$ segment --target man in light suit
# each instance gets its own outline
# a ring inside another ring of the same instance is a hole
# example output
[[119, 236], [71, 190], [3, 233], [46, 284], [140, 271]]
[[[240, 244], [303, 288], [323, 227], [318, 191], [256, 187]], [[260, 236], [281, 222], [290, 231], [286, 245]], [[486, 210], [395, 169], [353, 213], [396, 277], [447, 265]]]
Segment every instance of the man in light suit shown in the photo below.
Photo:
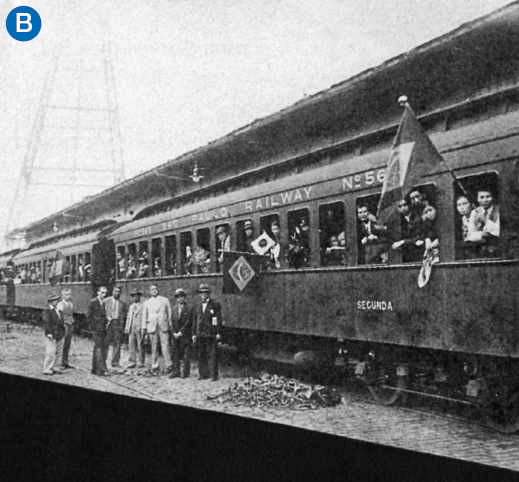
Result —
[[[181, 287], [175, 291], [175, 297], [177, 302], [172, 309], [172, 323], [171, 327], [172, 337], [172, 348], [173, 370], [169, 376], [171, 378], [180, 377], [185, 378], [189, 377], [191, 362], [191, 352], [193, 316], [194, 312], [192, 308], [187, 305], [186, 300], [186, 293]], [[182, 373], [181, 370], [181, 361], [182, 363]]]
[[63, 314], [58, 310], [57, 305], [60, 297], [55, 294], [51, 294], [47, 300], [48, 306], [44, 311], [42, 317], [44, 325], [46, 339], [45, 340], [45, 353], [43, 369], [43, 374], [50, 375], [62, 373], [60, 367], [61, 363], [65, 330], [63, 318]]
[[146, 327], [143, 317], [143, 307], [144, 303], [141, 300], [142, 292], [136, 288], [132, 291], [131, 295], [133, 302], [130, 306], [128, 312], [125, 329], [125, 333], [129, 335], [129, 364], [127, 368], [134, 368], [136, 365], [137, 354], [139, 358], [139, 367], [145, 367], [145, 355], [141, 347], [141, 343]]
[[105, 361], [105, 342], [107, 322], [105, 307], [103, 302], [107, 293], [107, 288], [103, 286], [100, 286], [97, 292], [97, 296], [90, 302], [87, 315], [87, 319], [93, 332], [94, 346], [92, 365], [92, 373], [101, 376], [106, 376], [108, 372]]
[[167, 298], [158, 295], [158, 285], [152, 284], [150, 288], [150, 298], [144, 302], [143, 311], [143, 318], [146, 325], [146, 332], [151, 335], [152, 351], [152, 369], [158, 371], [159, 367], [158, 354], [158, 344], [160, 343], [161, 349], [167, 370], [169, 373], [172, 369], [169, 340], [169, 332], [171, 324], [171, 314], [172, 314], [170, 302]]
[[105, 365], [107, 360], [110, 343], [113, 343], [113, 350], [111, 363], [112, 367], [120, 367], [120, 354], [123, 334], [127, 312], [127, 306], [125, 302], [120, 299], [121, 288], [118, 285], [113, 288], [112, 296], [108, 298], [104, 301], [106, 315], [108, 323], [105, 341]]
[[479, 257], [495, 257], [499, 255], [500, 220], [499, 205], [495, 203], [494, 196], [490, 190], [484, 189], [478, 189], [478, 207], [473, 210], [469, 218], [467, 240], [471, 242], [477, 250]]
[[221, 339], [220, 333], [222, 324], [221, 307], [218, 302], [210, 298], [210, 290], [209, 286], [205, 284], [201, 284], [198, 291], [200, 293], [201, 301], [196, 310], [195, 325], [193, 340], [198, 346], [198, 357], [199, 379], [206, 379], [211, 376], [213, 381], [218, 380], [218, 343]]

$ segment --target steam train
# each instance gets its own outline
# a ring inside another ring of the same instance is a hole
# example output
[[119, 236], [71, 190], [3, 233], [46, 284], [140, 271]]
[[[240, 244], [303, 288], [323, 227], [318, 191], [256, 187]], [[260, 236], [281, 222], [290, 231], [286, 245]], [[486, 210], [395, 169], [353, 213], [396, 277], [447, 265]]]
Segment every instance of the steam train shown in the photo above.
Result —
[[[493, 427], [509, 434], [519, 429], [519, 237], [519, 51], [519, 5], [515, 3], [267, 118], [254, 123], [165, 166], [162, 171], [174, 173], [195, 162], [206, 168], [204, 183], [197, 187], [165, 188], [163, 197], [157, 197], [158, 186], [169, 183], [153, 173], [142, 175], [120, 188], [145, 198], [140, 210], [119, 222], [116, 217], [74, 226], [57, 235], [49, 228], [60, 213], [26, 229], [39, 233], [27, 248], [0, 254], [0, 268], [13, 274], [0, 287], [0, 303], [6, 315], [37, 320], [49, 290], [72, 288], [79, 324], [88, 331], [84, 318], [88, 302], [98, 285], [121, 285], [125, 299], [136, 286], [145, 292], [153, 281], [167, 297], [181, 286], [189, 293], [188, 302], [194, 302], [198, 284], [207, 283], [222, 303], [226, 341], [259, 357], [313, 364], [320, 370], [338, 371], [364, 381], [375, 398], [386, 405], [404, 400], [407, 393], [417, 393], [480, 406]], [[361, 205], [376, 213], [392, 142], [401, 112], [396, 100], [402, 92], [409, 96], [421, 123], [450, 168], [438, 167], [416, 186], [435, 207], [440, 261], [433, 267], [430, 281], [421, 289], [416, 282], [422, 262], [404, 262], [400, 251], [388, 249], [388, 257], [371, 265], [363, 255], [357, 213]], [[303, 218], [308, 225], [308, 258], [297, 267], [281, 255], [278, 266], [261, 271], [255, 291], [247, 294], [222, 293], [224, 274], [218, 260], [221, 246], [216, 231], [222, 226], [230, 234], [230, 251], [241, 251], [244, 222], [251, 221], [255, 238], [264, 232], [273, 237], [272, 223], [280, 225], [279, 244], [285, 247]], [[471, 198], [481, 189], [491, 191], [499, 206], [502, 227], [495, 255], [463, 256], [462, 220], [455, 207], [462, 183]], [[71, 268], [58, 287], [50, 287], [47, 267], [60, 251]], [[345, 241], [340, 262], [329, 263], [330, 238], [342, 236]], [[193, 269], [188, 255], [196, 246], [207, 252], [206, 263]], [[117, 202], [114, 190], [100, 194], [107, 212]], [[23, 268], [26, 281], [15, 285], [11, 278]], [[32, 270], [41, 273], [36, 283], [27, 276]], [[79, 268], [91, 265], [90, 280]]]

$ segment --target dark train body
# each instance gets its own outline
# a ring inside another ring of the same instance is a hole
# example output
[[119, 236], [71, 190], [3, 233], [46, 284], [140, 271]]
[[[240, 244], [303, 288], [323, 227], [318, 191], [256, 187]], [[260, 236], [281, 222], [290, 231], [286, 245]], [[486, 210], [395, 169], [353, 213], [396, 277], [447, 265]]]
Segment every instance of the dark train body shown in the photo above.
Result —
[[[59, 249], [75, 269], [56, 289], [71, 287], [79, 317], [83, 316], [94, 285], [119, 283], [126, 299], [133, 288], [147, 289], [152, 282], [168, 297], [181, 286], [189, 293], [189, 302], [195, 302], [198, 284], [209, 283], [223, 307], [226, 341], [260, 357], [313, 362], [321, 369], [347, 372], [367, 382], [376, 398], [390, 404], [409, 390], [481, 405], [488, 411], [492, 424], [504, 432], [519, 429], [519, 55], [513, 46], [519, 39], [519, 10], [517, 3], [410, 53], [314, 97], [191, 155], [188, 161], [201, 160], [222, 148], [233, 161], [214, 161], [214, 176], [220, 166], [223, 175], [212, 185], [154, 200], [152, 192], [156, 176], [140, 180], [150, 194], [150, 203], [128, 222], [95, 225], [88, 234], [68, 234], [34, 244], [8, 258], [16, 266], [45, 265]], [[460, 217], [455, 207], [460, 188], [446, 167], [437, 168], [419, 183], [436, 206], [440, 262], [433, 267], [430, 281], [421, 289], [416, 282], [422, 263], [404, 263], [399, 252], [390, 250], [387, 263], [363, 264], [358, 237], [357, 208], [361, 203], [376, 206], [400, 112], [395, 99], [406, 93], [418, 108], [420, 121], [458, 179], [473, 193], [482, 185], [491, 186], [498, 201], [501, 219], [498, 256], [467, 259], [462, 255]], [[256, 290], [242, 294], [222, 294], [223, 276], [218, 267], [218, 227], [224, 225], [229, 229], [232, 251], [239, 250], [244, 221], [252, 221], [255, 237], [271, 229], [272, 220], [280, 221], [282, 246], [287, 246], [293, 229], [302, 218], [308, 219], [310, 251], [308, 265], [294, 269], [283, 257], [280, 268], [262, 270]], [[16, 308], [36, 318], [51, 287], [44, 282], [16, 284]], [[344, 231], [346, 240], [343, 261], [332, 267], [326, 260], [326, 242]], [[187, 266], [186, 248], [203, 247], [210, 261], [195, 273]], [[92, 268], [91, 281], [81, 280], [77, 270], [80, 254], [84, 264], [88, 253]], [[264, 156], [248, 161], [240, 141], [244, 139]], [[0, 287], [1, 304], [12, 312], [5, 284]], [[135, 273], [128, 278], [129, 259], [135, 261]]]

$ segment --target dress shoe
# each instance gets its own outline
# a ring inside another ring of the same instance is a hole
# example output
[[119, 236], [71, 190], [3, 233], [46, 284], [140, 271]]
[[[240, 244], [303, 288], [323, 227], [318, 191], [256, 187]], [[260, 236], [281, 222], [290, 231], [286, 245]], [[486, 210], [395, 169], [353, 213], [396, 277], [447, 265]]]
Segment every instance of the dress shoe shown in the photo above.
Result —
[[180, 374], [173, 372], [171, 372], [168, 376], [168, 378], [179, 378], [180, 376]]
[[112, 364], [112, 368], [120, 368], [121, 367], [120, 364]]
[[128, 369], [135, 368], [136, 366], [137, 365], [133, 363], [128, 365], [127, 366]]
[[205, 380], [210, 378], [207, 376], [199, 376], [199, 380]]
[[145, 368], [145, 364], [143, 363], [142, 363], [138, 365], [138, 368]]
[[184, 378], [189, 378], [189, 375], [182, 375], [181, 378], [186, 379]]
[[64, 365], [63, 364], [61, 368], [64, 369], [74, 369], [74, 367], [68, 364]]
[[62, 370], [61, 370], [53, 370], [53, 374], [59, 375], [64, 373], [63, 372]]
[[53, 372], [43, 372], [44, 375], [51, 376], [53, 375]]

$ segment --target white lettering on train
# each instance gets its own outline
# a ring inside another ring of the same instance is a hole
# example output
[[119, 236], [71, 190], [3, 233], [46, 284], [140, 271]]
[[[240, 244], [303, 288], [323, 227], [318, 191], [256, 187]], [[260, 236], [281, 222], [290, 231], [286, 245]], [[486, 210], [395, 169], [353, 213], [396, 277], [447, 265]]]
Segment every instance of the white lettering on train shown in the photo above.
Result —
[[354, 190], [373, 185], [375, 182], [379, 183], [383, 183], [385, 174], [385, 167], [376, 171], [368, 171], [363, 174], [358, 174], [353, 176], [349, 176], [342, 178], [342, 187], [343, 191], [349, 191]]
[[299, 202], [310, 199], [312, 190], [312, 186], [306, 187], [268, 196], [251, 201], [246, 201], [244, 206], [246, 212], [251, 212], [255, 210], [260, 210], [264, 208], [273, 207], [283, 204], [288, 204], [294, 202]]
[[209, 221], [215, 219], [220, 219], [224, 218], [228, 216], [228, 209], [225, 207], [221, 207], [223, 208], [214, 209], [201, 213], [191, 215], [191, 220], [193, 223]]
[[359, 300], [357, 303], [357, 310], [367, 310], [388, 311], [393, 311], [392, 302], [388, 301], [374, 301]]

